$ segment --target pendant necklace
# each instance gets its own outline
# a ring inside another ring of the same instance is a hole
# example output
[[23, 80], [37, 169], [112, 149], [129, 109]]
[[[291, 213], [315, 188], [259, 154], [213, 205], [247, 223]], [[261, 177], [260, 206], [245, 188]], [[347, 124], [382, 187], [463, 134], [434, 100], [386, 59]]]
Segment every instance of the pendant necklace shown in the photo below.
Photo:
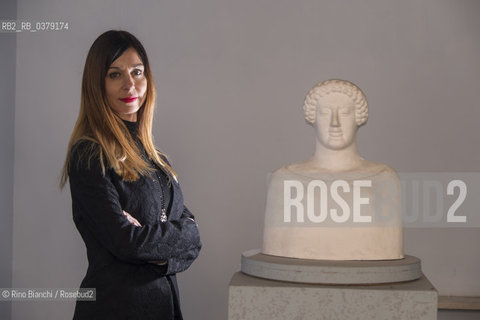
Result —
[[161, 194], [161, 209], [160, 222], [164, 223], [166, 222], [168, 218], [166, 214], [165, 201], [165, 194], [164, 190], [162, 186], [161, 179], [157, 171], [156, 172], [157, 178], [160, 186]]

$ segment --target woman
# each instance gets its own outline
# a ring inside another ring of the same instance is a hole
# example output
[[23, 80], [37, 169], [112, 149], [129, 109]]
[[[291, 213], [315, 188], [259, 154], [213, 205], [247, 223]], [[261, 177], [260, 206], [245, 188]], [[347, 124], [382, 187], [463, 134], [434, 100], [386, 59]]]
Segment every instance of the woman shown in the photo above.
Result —
[[77, 301], [73, 319], [182, 319], [175, 274], [187, 269], [198, 255], [201, 247], [198, 230], [193, 216], [185, 206], [176, 175], [164, 156], [154, 148], [151, 132], [155, 100], [155, 90], [147, 55], [141, 43], [129, 32], [112, 30], [104, 33], [97, 38], [89, 50], [83, 74], [80, 112], [69, 143], [67, 155], [60, 184], [62, 188], [69, 179], [72, 199], [73, 219], [85, 243], [89, 264], [86, 275], [81, 284], [81, 288], [96, 288], [96, 301]]

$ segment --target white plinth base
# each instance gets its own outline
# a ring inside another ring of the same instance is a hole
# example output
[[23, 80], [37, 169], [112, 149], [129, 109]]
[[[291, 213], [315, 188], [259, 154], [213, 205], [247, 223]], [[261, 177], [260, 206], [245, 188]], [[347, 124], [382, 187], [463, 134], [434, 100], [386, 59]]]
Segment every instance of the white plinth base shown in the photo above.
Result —
[[315, 260], [297, 259], [273, 256], [260, 253], [259, 250], [250, 250], [242, 253], [241, 271], [245, 274], [265, 279], [315, 284], [326, 284], [330, 285], [341, 284], [372, 284], [393, 283], [409, 281], [419, 279], [422, 275], [420, 259], [412, 256], [406, 256], [402, 259], [394, 260], [372, 261], [345, 261]]
[[339, 319], [345, 320], [356, 319], [376, 319], [380, 320], [407, 319], [432, 320], [437, 319], [437, 305], [438, 293], [425, 276], [417, 280], [403, 283], [365, 286], [350, 286], [346, 285], [334, 286], [282, 282], [257, 278], [238, 272], [233, 275], [229, 287], [229, 301], [228, 320], [282, 320]]

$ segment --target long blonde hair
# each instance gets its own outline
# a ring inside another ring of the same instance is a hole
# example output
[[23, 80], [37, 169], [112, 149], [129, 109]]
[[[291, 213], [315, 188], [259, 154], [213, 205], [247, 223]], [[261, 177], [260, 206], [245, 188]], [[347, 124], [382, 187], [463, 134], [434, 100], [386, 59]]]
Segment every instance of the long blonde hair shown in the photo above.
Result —
[[71, 165], [72, 148], [80, 141], [84, 140], [92, 143], [91, 153], [87, 155], [89, 160], [98, 152], [103, 173], [105, 174], [106, 165], [111, 168], [125, 180], [134, 181], [138, 179], [140, 175], [146, 175], [151, 173], [153, 169], [142, 157], [139, 150], [125, 125], [121, 119], [108, 105], [105, 92], [105, 79], [109, 66], [129, 48], [135, 49], [144, 66], [144, 74], [147, 80], [147, 88], [145, 101], [137, 113], [137, 137], [143, 145], [148, 156], [171, 177], [177, 179], [177, 175], [156, 149], [153, 142], [152, 127], [156, 94], [152, 75], [145, 49], [136, 37], [125, 31], [110, 30], [99, 36], [92, 45], [87, 56], [82, 79], [81, 101], [79, 115], [69, 141], [67, 154], [60, 179], [60, 188], [64, 187], [68, 179], [68, 170]]

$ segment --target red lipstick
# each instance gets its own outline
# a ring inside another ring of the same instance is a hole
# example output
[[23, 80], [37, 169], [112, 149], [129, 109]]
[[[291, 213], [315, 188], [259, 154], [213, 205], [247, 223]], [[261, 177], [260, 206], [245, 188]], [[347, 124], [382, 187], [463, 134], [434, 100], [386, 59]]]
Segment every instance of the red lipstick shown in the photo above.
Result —
[[125, 97], [127, 98], [118, 99], [126, 103], [129, 103], [134, 101], [138, 98], [136, 97]]

